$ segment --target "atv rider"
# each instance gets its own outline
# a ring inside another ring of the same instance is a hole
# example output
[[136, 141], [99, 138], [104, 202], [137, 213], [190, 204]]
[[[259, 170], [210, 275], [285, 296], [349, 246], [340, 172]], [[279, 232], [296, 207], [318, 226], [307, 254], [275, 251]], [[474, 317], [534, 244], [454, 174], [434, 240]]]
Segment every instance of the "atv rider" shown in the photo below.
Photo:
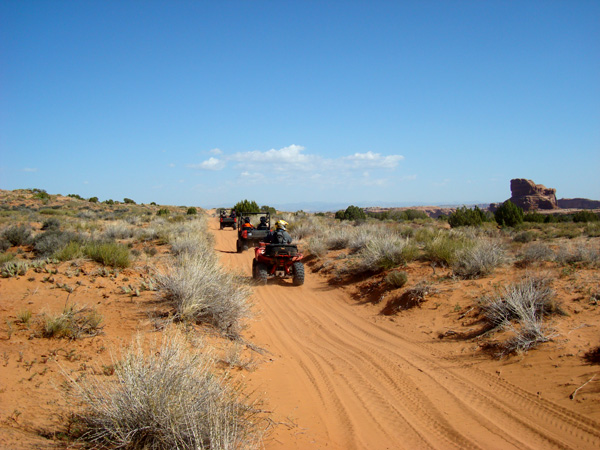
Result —
[[247, 229], [254, 229], [254, 226], [252, 225], [249, 217], [245, 217], [244, 219], [244, 223], [242, 226], [242, 228]]
[[266, 218], [267, 217], [264, 216], [260, 217], [260, 222], [258, 226], [257, 225], [257, 230], [268, 230], [269, 228], [268, 224], [266, 222]]
[[283, 220], [278, 220], [275, 225], [275, 231], [269, 232], [265, 239], [265, 243], [276, 244], [291, 244], [292, 238], [286, 230], [288, 223]]

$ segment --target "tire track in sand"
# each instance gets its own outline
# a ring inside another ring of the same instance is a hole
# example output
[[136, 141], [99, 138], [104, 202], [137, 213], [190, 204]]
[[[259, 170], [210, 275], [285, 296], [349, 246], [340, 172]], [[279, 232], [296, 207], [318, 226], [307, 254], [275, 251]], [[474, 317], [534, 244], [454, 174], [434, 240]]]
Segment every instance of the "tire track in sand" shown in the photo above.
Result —
[[[423, 448], [574, 449], [600, 448], [599, 423], [536, 396], [478, 369], [472, 364], [461, 364], [459, 358], [447, 358], [432, 345], [413, 335], [405, 335], [391, 323], [376, 324], [361, 316], [342, 291], [330, 288], [318, 275], [307, 273], [306, 284], [298, 288], [286, 283], [269, 282], [268, 286], [257, 286], [253, 297], [259, 317], [250, 328], [248, 336], [254, 343], [269, 350], [274, 359], [248, 376], [248, 384], [262, 390], [278, 416], [292, 419], [298, 426], [290, 428], [278, 427], [265, 445], [267, 449], [300, 448], [364, 448], [375, 449], [394, 448], [419, 449]], [[220, 231], [213, 224], [217, 250], [224, 265], [249, 276], [253, 252], [235, 253], [236, 232]]]

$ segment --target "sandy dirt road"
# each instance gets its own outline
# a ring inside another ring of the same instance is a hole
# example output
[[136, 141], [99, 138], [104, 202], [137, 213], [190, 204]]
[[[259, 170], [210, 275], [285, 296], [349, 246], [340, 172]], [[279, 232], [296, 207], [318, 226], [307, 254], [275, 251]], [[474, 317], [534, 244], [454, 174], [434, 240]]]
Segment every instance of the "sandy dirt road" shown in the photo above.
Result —
[[[457, 356], [425, 334], [416, 332], [417, 326], [405, 329], [392, 322], [374, 316], [373, 311], [353, 301], [344, 290], [330, 286], [324, 278], [307, 270], [306, 284], [297, 288], [286, 282], [269, 281], [268, 286], [256, 286], [253, 300], [257, 316], [244, 335], [248, 340], [269, 351], [257, 370], [246, 375], [246, 383], [266, 400], [268, 409], [274, 411], [274, 421], [279, 423], [264, 444], [267, 449], [485, 449], [600, 449], [600, 427], [598, 422], [510, 383], [485, 366], [481, 360]], [[219, 231], [215, 221], [213, 232], [216, 238], [216, 249], [226, 267], [250, 277], [253, 252], [235, 253], [236, 232], [228, 230]]]

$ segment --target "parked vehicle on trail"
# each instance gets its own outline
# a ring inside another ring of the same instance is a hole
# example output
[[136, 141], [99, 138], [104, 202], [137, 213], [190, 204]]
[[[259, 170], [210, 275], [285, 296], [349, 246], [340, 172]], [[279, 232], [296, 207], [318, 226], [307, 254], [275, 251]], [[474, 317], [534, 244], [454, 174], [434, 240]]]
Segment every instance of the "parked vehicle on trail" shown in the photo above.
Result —
[[216, 210], [219, 216], [220, 226], [220, 231], [226, 227], [230, 227], [235, 230], [238, 222], [238, 216], [235, 210], [231, 209], [227, 209], [221, 208], [223, 209]]
[[[258, 213], [254, 212], [240, 212], [237, 226], [238, 232], [238, 238], [236, 242], [236, 249], [238, 253], [247, 250], [250, 246], [255, 247], [266, 238], [270, 231], [270, 212], [262, 212]], [[255, 224], [258, 216], [258, 222], [256, 226], [252, 223], [254, 218]]]
[[262, 242], [255, 249], [255, 256], [253, 260], [252, 269], [253, 278], [261, 284], [267, 284], [268, 278], [279, 278], [281, 279], [292, 278], [293, 285], [298, 286], [304, 284], [305, 275], [303, 261], [302, 263], [303, 254], [299, 252], [297, 246], [292, 244], [269, 244]]

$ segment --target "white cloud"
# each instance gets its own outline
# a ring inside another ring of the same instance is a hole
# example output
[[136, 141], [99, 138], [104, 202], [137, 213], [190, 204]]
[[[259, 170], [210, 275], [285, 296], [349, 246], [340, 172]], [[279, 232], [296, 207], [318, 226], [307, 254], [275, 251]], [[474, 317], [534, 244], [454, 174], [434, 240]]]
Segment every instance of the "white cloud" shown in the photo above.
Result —
[[170, 163], [168, 166], [172, 168], [176, 167], [175, 166], [175, 164], [174, 163]]
[[265, 151], [259, 151], [239, 152], [230, 157], [231, 160], [238, 162], [238, 167], [242, 168], [247, 167], [254, 167], [269, 165], [272, 170], [287, 170], [291, 169], [308, 170], [314, 168], [315, 164], [320, 158], [315, 155], [307, 155], [303, 153], [304, 147], [296, 145], [291, 145], [278, 150], [272, 149]]
[[401, 155], [395, 155], [383, 156], [379, 153], [375, 153], [371, 151], [364, 153], [356, 153], [353, 155], [342, 158], [342, 160], [349, 162], [352, 167], [361, 168], [379, 168], [394, 169], [400, 161], [405, 158]]
[[190, 168], [204, 170], [213, 170], [211, 171], [222, 170], [225, 166], [225, 162], [215, 157], [211, 157], [207, 160], [206, 160], [199, 164], [191, 164], [187, 166]]
[[220, 155], [224, 152], [222, 150], [218, 148], [213, 148], [215, 149], [210, 150], [210, 153], [216, 155]]
[[39, 170], [36, 168], [24, 168], [23, 171], [26, 172], [36, 172]]

